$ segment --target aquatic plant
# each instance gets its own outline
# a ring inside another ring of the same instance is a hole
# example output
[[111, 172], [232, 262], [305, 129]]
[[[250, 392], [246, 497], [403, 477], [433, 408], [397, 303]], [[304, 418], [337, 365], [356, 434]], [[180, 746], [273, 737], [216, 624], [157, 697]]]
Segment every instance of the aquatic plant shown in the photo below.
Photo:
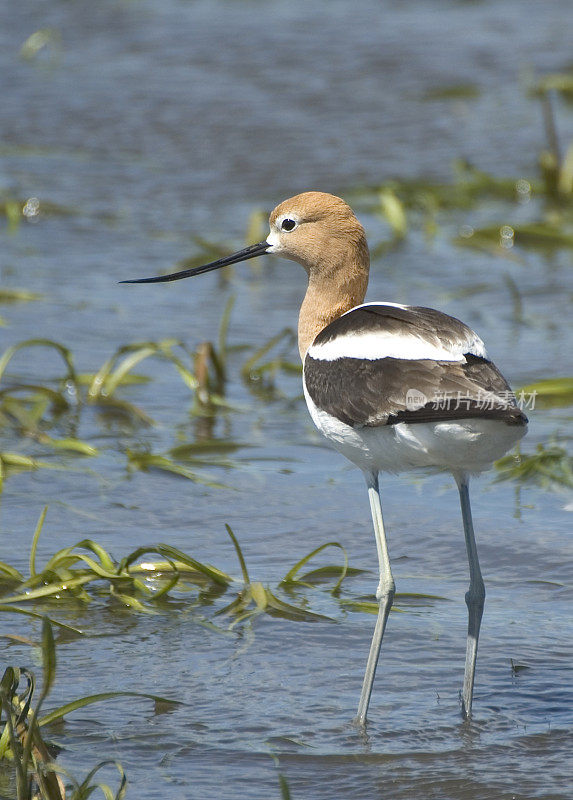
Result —
[[573, 77], [570, 72], [544, 76], [533, 85], [531, 93], [542, 102], [547, 143], [538, 155], [539, 176], [498, 177], [486, 173], [463, 159], [453, 161], [454, 179], [449, 183], [439, 183], [421, 178], [410, 180], [393, 180], [369, 186], [358, 187], [347, 192], [356, 205], [383, 217], [391, 228], [391, 239], [372, 247], [373, 258], [378, 257], [404, 239], [411, 227], [419, 223], [428, 236], [435, 236], [441, 221], [451, 225], [447, 212], [464, 210], [468, 212], [487, 201], [501, 200], [516, 207], [534, 200], [532, 218], [528, 221], [515, 222], [511, 217], [511, 207], [502, 211], [506, 217], [485, 225], [464, 224], [451, 239], [456, 246], [474, 248], [500, 256], [507, 256], [512, 248], [534, 248], [546, 251], [573, 247], [573, 142], [564, 150], [558, 136], [554, 99], [557, 94], [569, 100], [572, 94]]
[[[377, 613], [378, 606], [373, 596], [340, 596], [347, 579], [362, 574], [363, 570], [350, 566], [345, 549], [339, 542], [331, 541], [316, 547], [297, 561], [273, 589], [264, 581], [252, 580], [239, 541], [230, 526], [225, 526], [238, 560], [241, 577], [236, 577], [173, 546], [163, 543], [141, 546], [118, 560], [99, 543], [87, 538], [58, 551], [40, 569], [35, 562], [38, 543], [46, 515], [46, 507], [40, 517], [33, 536], [29, 559], [29, 578], [6, 562], [0, 562], [0, 612], [18, 613], [37, 618], [43, 615], [75, 606], [85, 608], [96, 599], [105, 600], [128, 611], [150, 614], [165, 613], [184, 608], [192, 612], [194, 621], [217, 632], [225, 633], [264, 614], [294, 621], [334, 623], [335, 617], [311, 609], [313, 599], [323, 604], [327, 596], [341, 612]], [[419, 593], [398, 593], [395, 599], [395, 610], [423, 605], [448, 598]], [[322, 554], [333, 549], [341, 552], [342, 564], [326, 564], [303, 571]], [[49, 622], [82, 636], [82, 630], [51, 617]]]
[[[98, 447], [72, 434], [79, 428], [83, 408], [95, 406], [106, 421], [130, 426], [153, 425], [154, 421], [144, 409], [122, 396], [122, 389], [136, 387], [153, 379], [134, 372], [149, 358], [160, 359], [173, 367], [192, 395], [190, 414], [198, 418], [215, 417], [219, 412], [236, 410], [224, 397], [229, 365], [228, 330], [234, 299], [230, 297], [221, 316], [217, 343], [202, 342], [192, 352], [183, 342], [173, 339], [132, 343], [121, 346], [105, 360], [96, 372], [90, 374], [77, 371], [72, 350], [56, 340], [35, 338], [24, 340], [6, 349], [0, 358], [0, 425], [23, 439], [37, 443], [47, 453], [59, 451], [82, 456], [98, 456]], [[245, 360], [241, 374], [248, 387], [256, 394], [276, 399], [276, 377], [278, 372], [300, 375], [300, 366], [287, 358], [295, 337], [290, 330], [285, 330], [264, 344]], [[193, 458], [190, 445], [176, 447], [166, 454], [153, 453], [140, 445], [124, 449], [129, 470], [159, 469], [214, 486], [222, 484], [190, 468], [190, 462], [230, 467], [237, 465], [228, 460], [223, 464], [220, 458]], [[11, 381], [7, 373], [15, 358], [29, 350], [39, 348], [52, 352], [63, 362], [64, 372], [58, 379], [42, 382], [34, 377]], [[40, 455], [0, 451], [0, 490], [5, 477], [18, 471], [44, 468], [61, 469], [72, 468], [61, 463], [55, 464]], [[57, 435], [64, 426], [68, 435]], [[214, 450], [223, 446], [214, 442]], [[203, 439], [211, 437], [206, 430]], [[182, 458], [187, 464], [177, 464]]]
[[[88, 538], [58, 551], [50, 557], [42, 569], [36, 567], [36, 553], [47, 510], [43, 510], [32, 539], [29, 562], [30, 574], [27, 578], [9, 564], [0, 561], [0, 612], [10, 610], [38, 616], [23, 605], [43, 603], [44, 609], [54, 608], [54, 601], [70, 601], [86, 606], [96, 597], [107, 597], [125, 608], [147, 613], [157, 613], [170, 598], [178, 602], [192, 590], [196, 591], [194, 599], [185, 603], [193, 607], [207, 608], [228, 591], [237, 593], [232, 601], [215, 611], [215, 616], [230, 619], [229, 629], [262, 613], [277, 615], [296, 620], [314, 621], [330, 619], [308, 609], [306, 598], [298, 604], [286, 602], [262, 582], [251, 580], [241, 548], [235, 535], [227, 524], [226, 529], [235, 549], [241, 570], [242, 581], [210, 564], [205, 563], [170, 545], [161, 543], [137, 548], [118, 561], [103, 546]], [[298, 561], [286, 574], [278, 586], [290, 591], [322, 581], [335, 581], [330, 594], [337, 596], [345, 576], [358, 574], [360, 570], [350, 568], [345, 551], [338, 542], [330, 542], [315, 549]], [[329, 565], [299, 576], [300, 570], [326, 548], [338, 548], [343, 554], [344, 562], [342, 566]], [[174, 598], [172, 593], [177, 589], [185, 593]]]
[[527, 454], [520, 453], [507, 455], [498, 461], [495, 466], [498, 473], [497, 481], [511, 480], [520, 483], [530, 482], [535, 483], [545, 489], [568, 488], [573, 488], [573, 457], [562, 447], [555, 443], [549, 443], [548, 445], [538, 444], [534, 452]]
[[[83, 781], [79, 782], [55, 761], [59, 749], [44, 739], [44, 728], [79, 709], [106, 700], [116, 700], [123, 697], [150, 699], [156, 703], [175, 705], [179, 702], [153, 695], [134, 692], [105, 692], [76, 699], [41, 715], [44, 704], [55, 682], [57, 661], [54, 637], [50, 621], [44, 617], [42, 623], [41, 646], [43, 680], [38, 699], [34, 702], [36, 690], [35, 674], [26, 668], [10, 666], [6, 668], [0, 683], [0, 772], [12, 772], [16, 800], [85, 800], [98, 788], [108, 800], [121, 800], [125, 795], [127, 779], [121, 764], [112, 760], [105, 760], [99, 763], [91, 770]], [[97, 774], [106, 765], [114, 765], [119, 774], [119, 783], [115, 792], [106, 784], [93, 782]]]

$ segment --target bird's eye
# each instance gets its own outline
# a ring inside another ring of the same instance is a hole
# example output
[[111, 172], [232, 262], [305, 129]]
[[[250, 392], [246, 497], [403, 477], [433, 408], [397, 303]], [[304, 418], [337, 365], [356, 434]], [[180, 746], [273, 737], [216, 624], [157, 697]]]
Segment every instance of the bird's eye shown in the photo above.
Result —
[[282, 222], [281, 225], [281, 229], [285, 231], [291, 231], [295, 228], [296, 224], [294, 220], [289, 218], [285, 218]]

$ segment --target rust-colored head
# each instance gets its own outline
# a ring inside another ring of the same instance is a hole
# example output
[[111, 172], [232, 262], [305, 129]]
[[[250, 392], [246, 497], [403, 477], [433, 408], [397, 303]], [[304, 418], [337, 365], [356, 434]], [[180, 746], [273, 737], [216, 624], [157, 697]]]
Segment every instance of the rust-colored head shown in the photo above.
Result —
[[201, 274], [269, 253], [279, 255], [302, 264], [308, 275], [309, 283], [299, 316], [299, 349], [302, 360], [315, 336], [328, 324], [364, 299], [368, 282], [369, 256], [364, 230], [347, 204], [340, 197], [316, 191], [310, 191], [295, 196], [279, 204], [270, 215], [270, 231], [266, 240], [247, 247], [240, 251], [204, 265], [157, 277], [123, 281], [125, 283], [148, 283], [169, 282]]
[[297, 261], [304, 266], [308, 274], [314, 277], [323, 272], [330, 273], [333, 268], [350, 268], [359, 260], [368, 270], [368, 251], [364, 230], [347, 203], [337, 196], [317, 191], [308, 191], [285, 200], [274, 209], [269, 218], [270, 230], [267, 241], [270, 246], [267, 252]]

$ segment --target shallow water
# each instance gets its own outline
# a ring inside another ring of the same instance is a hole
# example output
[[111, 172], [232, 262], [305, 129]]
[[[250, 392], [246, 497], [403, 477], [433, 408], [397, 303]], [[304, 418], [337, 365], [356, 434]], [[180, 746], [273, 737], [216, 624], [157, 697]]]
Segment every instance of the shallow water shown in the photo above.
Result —
[[[295, 321], [305, 282], [298, 266], [277, 260], [237, 268], [226, 282], [216, 275], [160, 287], [117, 286], [119, 279], [159, 274], [195, 252], [192, 234], [240, 247], [249, 215], [307, 187], [348, 194], [357, 186], [415, 177], [451, 180], [453, 157], [463, 157], [495, 175], [531, 178], [544, 137], [539, 105], [526, 91], [529, 74], [563, 69], [570, 63], [573, 22], [569, 2], [360, 2], [351, 9], [345, 2], [46, 2], [24, 0], [10, 10], [1, 29], [0, 185], [17, 197], [37, 196], [72, 210], [3, 234], [2, 286], [26, 287], [44, 295], [39, 302], [2, 307], [4, 347], [34, 335], [70, 345], [80, 372], [94, 371], [120, 344], [178, 337], [190, 345], [216, 338], [223, 305], [235, 294], [230, 340], [255, 347]], [[460, 724], [458, 696], [463, 672], [467, 570], [455, 489], [447, 476], [382, 478], [383, 501], [398, 591], [442, 596], [390, 615], [365, 738], [352, 727], [374, 617], [346, 612], [321, 588], [309, 592], [313, 610], [335, 617], [337, 624], [309, 624], [265, 616], [227, 637], [199, 625], [191, 608], [141, 617], [98, 601], [87, 612], [60, 612], [88, 632], [86, 638], [60, 642], [53, 705], [96, 690], [131, 689], [173, 696], [185, 705], [158, 715], [146, 703], [128, 700], [76, 712], [52, 737], [65, 748], [59, 761], [80, 775], [104, 757], [120, 759], [131, 781], [128, 797], [279, 797], [278, 769], [296, 798], [552, 799], [571, 797], [571, 495], [492, 481], [491, 473], [473, 482], [472, 495], [479, 550], [488, 593], [479, 654], [474, 723]], [[76, 470], [21, 473], [8, 479], [1, 501], [0, 559], [26, 570], [30, 541], [41, 507], [50, 504], [38, 559], [88, 536], [120, 557], [141, 544], [165, 541], [236, 575], [240, 569], [223, 525], [229, 522], [241, 542], [252, 578], [274, 586], [303, 554], [329, 540], [345, 545], [352, 565], [369, 571], [347, 580], [353, 596], [372, 595], [376, 585], [374, 545], [362, 477], [321, 442], [306, 413], [297, 377], [278, 377], [283, 397], [270, 401], [253, 396], [238, 377], [244, 354], [232, 355], [227, 398], [240, 412], [219, 415], [213, 435], [253, 446], [239, 450], [240, 469], [204, 468], [231, 489], [214, 489], [156, 472], [128, 474], [118, 435], [88, 407], [76, 435], [102, 449], [96, 460], [66, 459]], [[514, 386], [571, 372], [572, 251], [517, 250], [507, 258], [453, 246], [451, 238], [461, 227], [535, 218], [535, 200], [525, 207], [499, 202], [444, 214], [432, 242], [414, 228], [402, 245], [374, 263], [368, 297], [436, 306], [465, 320], [485, 338], [491, 355]], [[188, 391], [171, 366], [151, 361], [139, 369], [155, 380], [124, 392], [159, 423], [123, 435], [124, 445], [163, 451], [198, 434]], [[533, 410], [525, 452], [554, 435], [566, 442], [571, 409]], [[55, 357], [28, 351], [13, 362], [12, 377], [52, 377], [62, 372]], [[29, 62], [18, 57], [18, 47], [36, 28], [59, 30], [62, 43]], [[389, 237], [385, 221], [361, 210], [371, 244]], [[431, 93], [461, 83], [476, 87], [474, 98], [431, 99]], [[572, 109], [559, 106], [558, 122], [563, 143], [573, 140]], [[33, 662], [30, 651], [13, 642], [4, 648], [7, 664]], [[33, 443], [6, 436], [1, 449], [36, 453]], [[29, 634], [33, 626], [4, 614], [2, 630]], [[516, 314], [507, 280], [519, 288], [525, 325]], [[513, 674], [510, 659], [529, 668]]]

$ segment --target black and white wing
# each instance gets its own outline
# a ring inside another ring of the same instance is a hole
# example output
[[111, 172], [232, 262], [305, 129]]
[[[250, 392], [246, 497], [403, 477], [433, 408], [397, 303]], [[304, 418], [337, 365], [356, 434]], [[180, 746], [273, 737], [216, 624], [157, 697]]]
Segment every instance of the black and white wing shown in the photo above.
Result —
[[508, 384], [494, 364], [488, 360], [483, 341], [460, 320], [433, 309], [385, 304], [367, 304], [351, 310], [326, 327], [315, 339], [306, 356], [304, 364], [304, 380], [307, 393], [316, 407], [352, 427], [372, 427], [400, 423], [433, 422], [480, 417], [499, 420], [511, 425], [525, 425], [528, 419], [518, 407]]

